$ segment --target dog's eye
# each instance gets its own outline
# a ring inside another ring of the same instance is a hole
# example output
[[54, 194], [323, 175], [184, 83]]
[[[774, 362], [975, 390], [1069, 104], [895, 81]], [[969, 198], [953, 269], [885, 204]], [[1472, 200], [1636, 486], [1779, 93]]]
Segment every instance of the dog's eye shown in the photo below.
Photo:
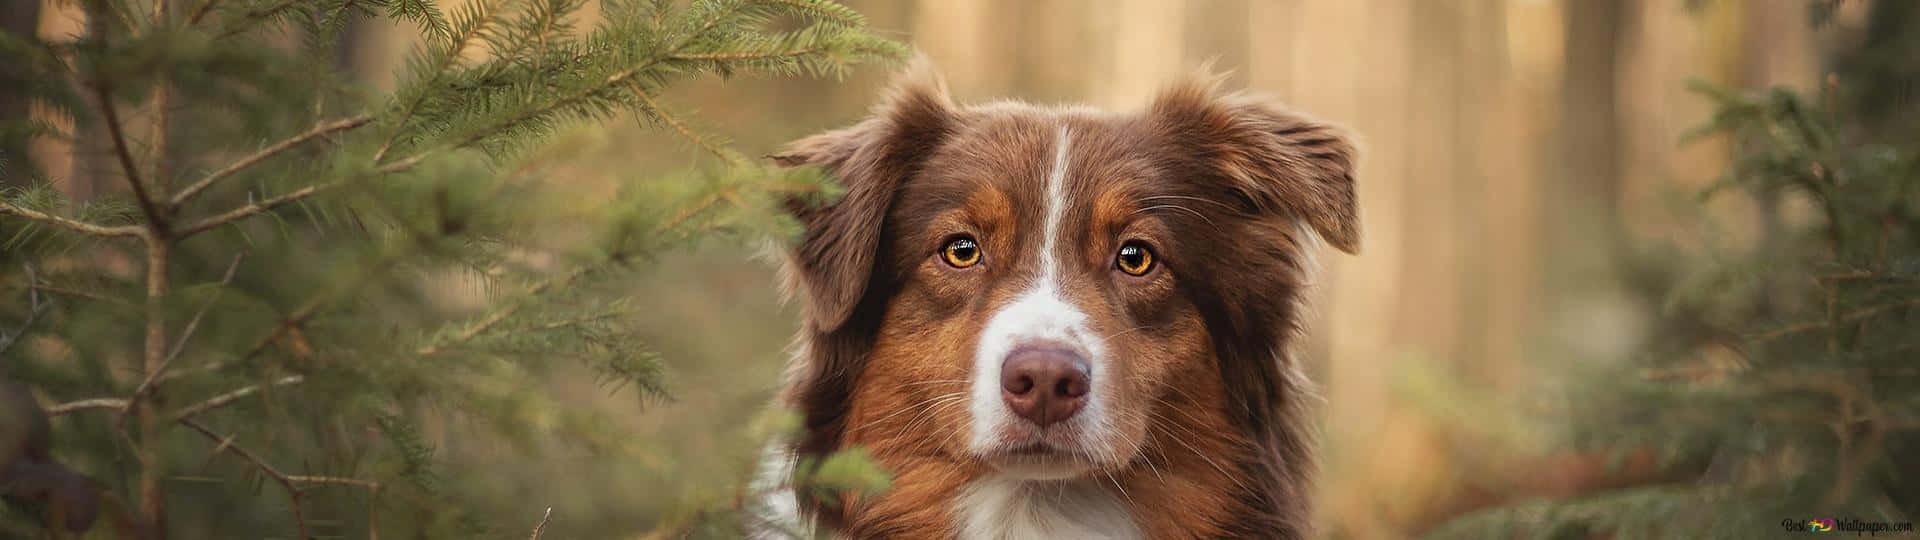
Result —
[[1136, 243], [1127, 243], [1120, 248], [1116, 256], [1116, 267], [1126, 274], [1137, 276], [1143, 276], [1154, 268], [1155, 259], [1151, 251], [1144, 246]]
[[966, 268], [979, 263], [981, 259], [981, 250], [975, 241], [969, 237], [962, 237], [953, 240], [946, 245], [942, 252], [943, 259], [950, 265], [956, 268]]

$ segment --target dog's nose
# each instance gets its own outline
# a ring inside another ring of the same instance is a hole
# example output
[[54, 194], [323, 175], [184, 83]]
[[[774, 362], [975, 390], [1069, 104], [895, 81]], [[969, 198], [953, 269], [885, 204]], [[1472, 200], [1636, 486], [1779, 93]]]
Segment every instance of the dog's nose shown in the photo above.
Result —
[[1070, 418], [1082, 408], [1090, 391], [1090, 378], [1085, 360], [1078, 354], [1068, 349], [1055, 347], [1022, 347], [1008, 355], [1002, 365], [1002, 399], [1014, 413], [1042, 427]]

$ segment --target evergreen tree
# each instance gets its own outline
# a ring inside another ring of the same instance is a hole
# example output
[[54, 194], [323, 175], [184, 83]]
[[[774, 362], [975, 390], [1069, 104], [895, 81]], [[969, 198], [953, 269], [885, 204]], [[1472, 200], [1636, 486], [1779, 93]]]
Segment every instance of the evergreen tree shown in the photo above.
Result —
[[[575, 29], [586, 0], [474, 0], [444, 12], [430, 0], [83, 0], [89, 32], [67, 40], [0, 32], [8, 90], [80, 125], [97, 125], [123, 194], [85, 200], [64, 198], [42, 166], [15, 150], [0, 157], [0, 194], [0, 493], [0, 536], [169, 537], [457, 537], [525, 535], [541, 514], [490, 516], [464, 487], [485, 484], [487, 468], [442, 458], [460, 448], [432, 448], [426, 430], [451, 430], [515, 448], [532, 460], [551, 447], [624, 452], [604, 417], [556, 403], [537, 382], [581, 365], [645, 402], [669, 395], [660, 359], [623, 324], [647, 299], [626, 298], [618, 286], [660, 255], [708, 238], [760, 238], [793, 230], [776, 209], [788, 198], [833, 196], [819, 171], [776, 169], [745, 158], [695, 129], [659, 97], [670, 86], [702, 75], [839, 76], [854, 64], [899, 56], [902, 47], [872, 34], [858, 13], [828, 0], [604, 0], [592, 29]], [[637, 173], [630, 189], [593, 202], [543, 180], [566, 156], [542, 141], [567, 126], [603, 122], [630, 112], [683, 137], [708, 158], [692, 174]], [[390, 92], [367, 91], [333, 69], [338, 34], [354, 19], [402, 20], [421, 36]], [[654, 513], [662, 534], [727, 531], [732, 501]], [[0, 117], [0, 140], [81, 139], [51, 123]], [[479, 283], [484, 302], [452, 302], [441, 292], [448, 281]], [[876, 474], [845, 464], [855, 475], [820, 480], [828, 488], [872, 487]]]
[[[1914, 51], [1920, 50], [1920, 4], [1884, 0], [1873, 3], [1864, 35], [1828, 58], [1832, 77], [1811, 96], [1785, 87], [1749, 94], [1700, 85], [1700, 92], [1717, 104], [1717, 112], [1697, 136], [1725, 136], [1733, 143], [1734, 157], [1723, 178], [1698, 198], [1745, 196], [1760, 209], [1759, 239], [1741, 248], [1726, 233], [1707, 229], [1705, 247], [1649, 246], [1626, 258], [1628, 281], [1662, 308], [1662, 320], [1642, 355], [1628, 365], [1570, 370], [1567, 405], [1556, 419], [1576, 447], [1617, 452], [1624, 464], [1637, 454], [1656, 456], [1659, 483], [1604, 491], [1564, 500], [1536, 501], [1470, 514], [1431, 533], [1437, 538], [1757, 538], [1808, 530], [1810, 520], [1910, 523], [1920, 512], [1920, 349], [1920, 138], [1911, 119], [1916, 118]], [[1814, 21], [1826, 20], [1838, 2], [1821, 2], [1814, 6]], [[1808, 219], [1793, 219], [1794, 204], [1810, 209]]]

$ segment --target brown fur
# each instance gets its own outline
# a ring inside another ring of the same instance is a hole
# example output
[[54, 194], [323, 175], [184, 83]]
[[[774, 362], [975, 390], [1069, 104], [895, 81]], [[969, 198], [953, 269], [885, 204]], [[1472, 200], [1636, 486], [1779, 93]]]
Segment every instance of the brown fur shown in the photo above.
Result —
[[[1073, 134], [1062, 242], [1085, 260], [1063, 260], [1065, 294], [1084, 310], [1115, 355], [1113, 373], [1096, 391], [1116, 394], [1110, 456], [1099, 456], [1096, 478], [1105, 477], [1124, 496], [1136, 521], [1154, 538], [1296, 538], [1306, 535], [1313, 442], [1307, 403], [1312, 390], [1288, 355], [1306, 270], [1302, 222], [1342, 251], [1357, 251], [1359, 234], [1352, 173], [1355, 149], [1339, 131], [1255, 99], [1221, 92], [1213, 77], [1198, 77], [1165, 90], [1143, 113], [1120, 114], [1004, 103], [960, 108], [923, 62], [902, 78], [867, 121], [797, 141], [774, 159], [782, 163], [823, 165], [845, 184], [847, 196], [829, 206], [792, 205], [807, 229], [791, 260], [791, 274], [811, 300], [808, 318], [783, 398], [805, 417], [805, 433], [791, 450], [807, 456], [860, 445], [896, 475], [892, 491], [863, 500], [808, 502], [817, 519], [851, 537], [951, 538], [957, 533], [950, 504], [966, 483], [992, 469], [968, 452], [966, 393], [976, 336], [994, 312], [1033, 282], [1045, 179], [1058, 125]], [[1159, 269], [1138, 277], [1105, 270], [1123, 240], [1153, 245]], [[962, 232], [977, 237], [986, 255], [978, 266], [954, 269], [937, 258], [938, 247]]]

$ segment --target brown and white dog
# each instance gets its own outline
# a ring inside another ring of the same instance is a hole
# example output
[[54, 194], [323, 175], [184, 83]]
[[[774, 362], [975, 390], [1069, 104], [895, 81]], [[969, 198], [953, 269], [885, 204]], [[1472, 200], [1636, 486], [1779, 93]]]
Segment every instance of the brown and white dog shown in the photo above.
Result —
[[1314, 466], [1309, 384], [1289, 355], [1316, 237], [1352, 254], [1359, 245], [1352, 144], [1339, 130], [1255, 98], [1221, 91], [1213, 76], [1198, 76], [1162, 91], [1143, 111], [1126, 113], [1003, 102], [959, 107], [923, 59], [902, 75], [871, 117], [854, 126], [801, 139], [773, 158], [785, 165], [820, 165], [843, 181], [846, 194], [834, 204], [793, 206], [806, 231], [788, 261], [790, 284], [806, 293], [810, 305], [781, 399], [805, 417], [800, 439], [771, 451], [761, 481], [780, 485], [800, 459], [860, 446], [895, 476], [891, 489], [880, 495], [832, 500], [779, 491], [763, 502], [767, 519], [822, 527], [846, 538], [1295, 538], [1308, 534], [1308, 480]]

